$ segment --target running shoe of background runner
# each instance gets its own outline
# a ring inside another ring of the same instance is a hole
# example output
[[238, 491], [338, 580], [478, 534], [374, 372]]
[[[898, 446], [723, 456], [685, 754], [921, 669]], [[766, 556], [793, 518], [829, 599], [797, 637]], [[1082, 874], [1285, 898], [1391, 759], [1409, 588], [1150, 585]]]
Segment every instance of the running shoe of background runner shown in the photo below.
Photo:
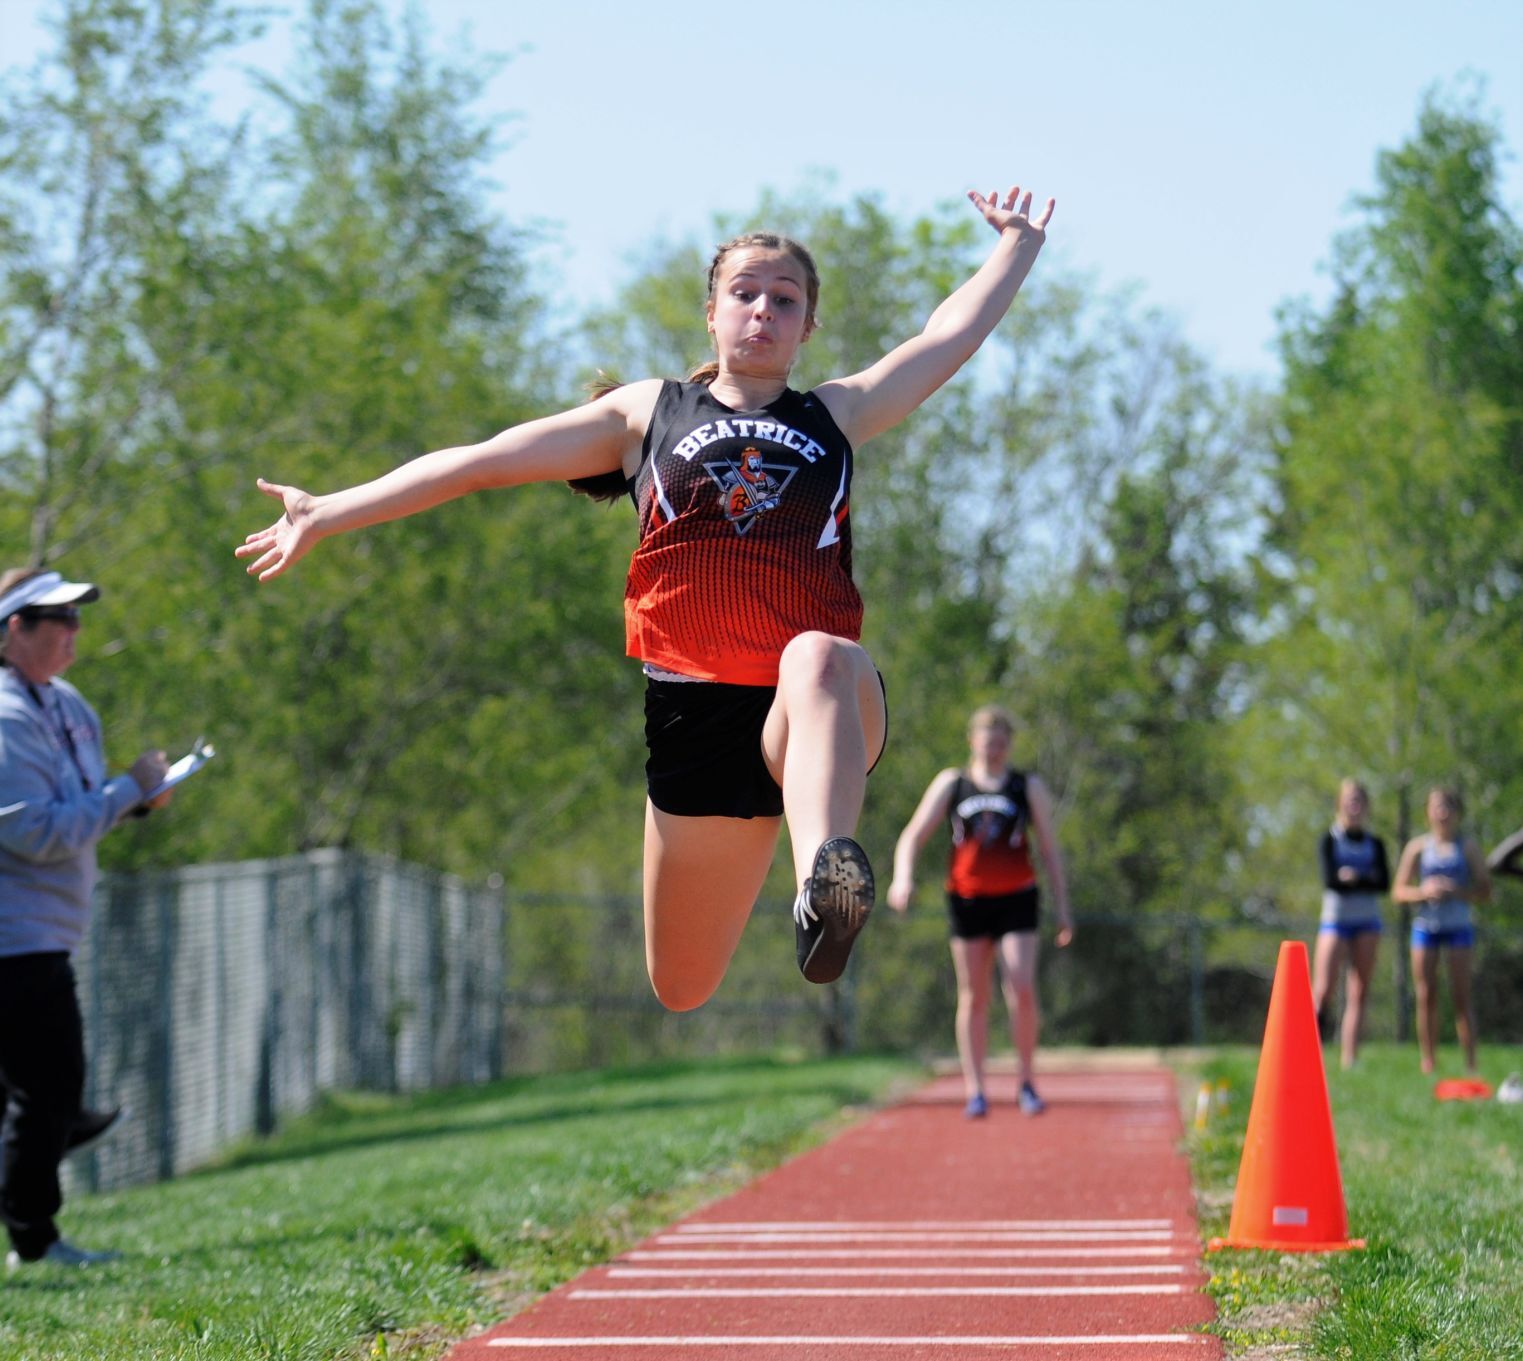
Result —
[[985, 1117], [988, 1112], [988, 1105], [987, 1100], [983, 1093], [977, 1093], [968, 1099], [964, 1113], [967, 1119], [976, 1119]]
[[1041, 1114], [1045, 1109], [1045, 1103], [1036, 1091], [1031, 1082], [1025, 1080], [1021, 1086], [1018, 1098], [1019, 1107], [1023, 1114], [1030, 1116]]

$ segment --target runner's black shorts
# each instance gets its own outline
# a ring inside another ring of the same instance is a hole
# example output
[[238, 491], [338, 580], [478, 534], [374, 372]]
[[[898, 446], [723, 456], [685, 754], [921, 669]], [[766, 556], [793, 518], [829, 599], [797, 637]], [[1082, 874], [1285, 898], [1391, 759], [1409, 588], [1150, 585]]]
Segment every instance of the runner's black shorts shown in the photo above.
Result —
[[1039, 917], [1039, 888], [1033, 886], [1007, 895], [967, 898], [948, 893], [948, 909], [951, 936], [958, 939], [999, 938], [1009, 933], [1032, 932], [1037, 929]]
[[776, 688], [701, 681], [668, 681], [648, 676], [645, 699], [646, 765], [648, 794], [653, 805], [665, 813], [680, 816], [721, 816], [747, 819], [782, 816], [782, 791], [769, 772], [762, 751], [762, 732], [776, 694]]

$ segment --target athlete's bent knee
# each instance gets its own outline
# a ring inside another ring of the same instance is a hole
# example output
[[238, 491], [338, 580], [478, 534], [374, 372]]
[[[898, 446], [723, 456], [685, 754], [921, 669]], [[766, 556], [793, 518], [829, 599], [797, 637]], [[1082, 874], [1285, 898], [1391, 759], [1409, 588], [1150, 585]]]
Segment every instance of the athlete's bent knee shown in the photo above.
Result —
[[855, 682], [856, 657], [861, 651], [859, 645], [832, 635], [815, 631], [797, 635], [785, 647], [780, 659], [780, 676], [785, 680], [795, 678], [828, 688], [834, 685], [845, 685]]

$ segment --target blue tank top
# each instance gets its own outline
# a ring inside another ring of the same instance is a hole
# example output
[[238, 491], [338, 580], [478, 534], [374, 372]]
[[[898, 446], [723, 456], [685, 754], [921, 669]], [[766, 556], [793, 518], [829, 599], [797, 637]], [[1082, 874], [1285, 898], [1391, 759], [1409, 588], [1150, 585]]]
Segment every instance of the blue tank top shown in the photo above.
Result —
[[1335, 822], [1329, 830], [1333, 845], [1333, 860], [1336, 868], [1350, 868], [1362, 879], [1373, 878], [1376, 861], [1376, 842], [1372, 835], [1364, 832], [1356, 839]]
[[[1323, 894], [1321, 924], [1347, 926], [1378, 925], [1381, 919], [1380, 896], [1369, 889], [1349, 890], [1325, 888]], [[1377, 843], [1374, 836], [1366, 832], [1354, 839], [1336, 821], [1329, 829], [1334, 869], [1351, 868], [1362, 882], [1374, 879], [1377, 863]]]
[[[1419, 857], [1420, 879], [1442, 875], [1462, 887], [1468, 887], [1471, 881], [1470, 867], [1462, 841], [1446, 843], [1442, 848], [1430, 834], [1424, 840]], [[1469, 927], [1471, 923], [1469, 902], [1462, 898], [1448, 897], [1420, 904], [1413, 918], [1413, 926], [1432, 933], [1449, 932]]]
[[1442, 850], [1432, 836], [1424, 839], [1419, 859], [1421, 877], [1443, 876], [1462, 886], [1468, 887], [1470, 880], [1470, 868], [1462, 842], [1449, 842]]

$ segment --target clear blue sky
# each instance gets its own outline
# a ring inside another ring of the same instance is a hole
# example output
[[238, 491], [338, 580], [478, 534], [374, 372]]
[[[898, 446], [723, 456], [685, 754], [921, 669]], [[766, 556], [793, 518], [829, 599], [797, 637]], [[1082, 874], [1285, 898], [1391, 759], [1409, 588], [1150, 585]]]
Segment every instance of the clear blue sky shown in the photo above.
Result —
[[[1485, 107], [1499, 117], [1509, 153], [1503, 184], [1508, 211], [1523, 216], [1523, 4], [1518, 0], [1453, 0], [1445, 7], [1411, 0], [1240, 0], [943, 0], [939, 6], [907, 0], [777, 0], [762, 6], [708, 5], [696, 0], [422, 0], [420, 8], [441, 47], [468, 31], [475, 49], [516, 54], [494, 81], [480, 111], [502, 121], [504, 149], [492, 169], [504, 216], [553, 224], [556, 242], [541, 254], [541, 286], [558, 279], [570, 303], [604, 300], [657, 238], [694, 235], [707, 245], [714, 211], [746, 212], [764, 186], [790, 192], [818, 168], [835, 173], [841, 195], [878, 190], [893, 211], [912, 215], [967, 190], [1018, 181], [1059, 199], [1050, 246], [1055, 259], [1110, 286], [1135, 282], [1220, 369], [1272, 376], [1275, 306], [1296, 295], [1326, 298], [1324, 263], [1354, 195], [1372, 187], [1375, 154], [1411, 133], [1424, 91], [1469, 74], [1485, 79]], [[46, 38], [37, 21], [54, 0], [0, 0], [0, 63], [29, 63]], [[290, 59], [296, 3], [246, 59], [277, 70]]]

